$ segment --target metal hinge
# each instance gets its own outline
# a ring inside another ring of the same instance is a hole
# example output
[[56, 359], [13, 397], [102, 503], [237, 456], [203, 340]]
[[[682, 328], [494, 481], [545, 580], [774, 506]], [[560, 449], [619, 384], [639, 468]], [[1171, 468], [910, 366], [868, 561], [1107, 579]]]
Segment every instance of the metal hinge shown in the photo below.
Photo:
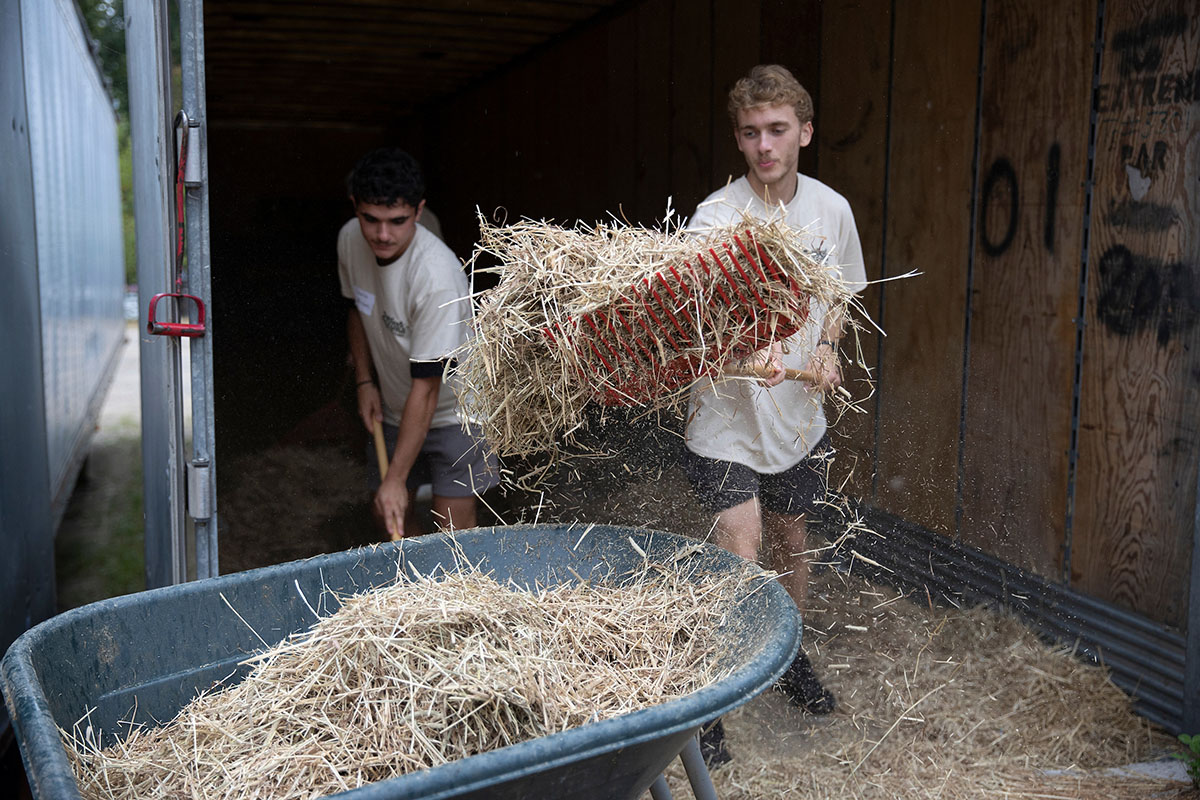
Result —
[[188, 503], [189, 515], [198, 522], [203, 522], [212, 518], [211, 491], [211, 473], [210, 464], [207, 459], [195, 459], [188, 466]]
[[200, 122], [190, 119], [187, 113], [181, 109], [176, 115], [174, 122], [176, 130], [176, 159], [181, 159], [184, 166], [183, 184], [191, 189], [202, 185], [200, 158]]

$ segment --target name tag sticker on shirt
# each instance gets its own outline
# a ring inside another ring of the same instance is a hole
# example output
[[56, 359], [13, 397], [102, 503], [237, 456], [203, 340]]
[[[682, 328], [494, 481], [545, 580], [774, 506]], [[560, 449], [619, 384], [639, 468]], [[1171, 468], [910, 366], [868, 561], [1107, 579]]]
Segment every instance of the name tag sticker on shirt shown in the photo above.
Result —
[[354, 293], [357, 310], [363, 315], [368, 317], [372, 314], [375, 301], [375, 295], [357, 287], [354, 287]]

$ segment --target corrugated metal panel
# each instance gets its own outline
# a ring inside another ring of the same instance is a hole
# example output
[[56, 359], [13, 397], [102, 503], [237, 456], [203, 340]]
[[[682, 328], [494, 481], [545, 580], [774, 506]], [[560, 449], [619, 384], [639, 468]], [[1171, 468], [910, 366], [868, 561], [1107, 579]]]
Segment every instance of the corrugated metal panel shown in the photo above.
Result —
[[601, 15], [630, 4], [628, 0], [394, 0], [305, 0], [204, 0], [209, 115], [215, 123], [253, 125], [298, 124], [379, 126], [393, 124], [435, 98], [445, 98]]
[[[174, 211], [173, 161], [170, 101], [170, 55], [168, 47], [168, 5], [160, 0], [124, 0], [128, 68], [135, 222], [137, 230], [138, 286], [142, 298], [174, 290]], [[178, 336], [140, 336], [142, 455], [144, 470], [145, 555], [147, 589], [184, 582], [187, 576], [185, 514], [184, 434], [181, 372], [181, 345]], [[148, 302], [143, 300], [139, 312], [143, 328], [148, 323]]]
[[123, 335], [122, 303], [124, 278], [119, 162], [115, 114], [87, 45], [73, 0], [22, 0], [21, 13], [27, 103], [34, 184], [35, 226], [43, 352], [43, 375], [51, 490], [60, 511], [70, 491], [111, 373], [112, 361]]
[[[4, 287], [0, 294], [0, 433], [0, 650], [4, 652], [23, 631], [55, 613], [53, 545], [43, 417], [36, 255], [34, 244], [33, 184], [25, 100], [18, 0], [0, 0], [0, 87], [0, 191], [0, 249]], [[0, 750], [10, 725], [4, 704], [0, 703]]]
[[879, 535], [860, 535], [852, 546], [858, 553], [882, 565], [884, 570], [863, 561], [854, 561], [851, 569], [892, 585], [921, 590], [956, 605], [980, 603], [1003, 606], [1019, 616], [1047, 639], [1075, 646], [1079, 654], [1109, 666], [1113, 682], [1135, 698], [1138, 712], [1168, 730], [1181, 733], [1185, 668], [1185, 636], [1138, 615], [1078, 593], [999, 560], [975, 548], [964, 545], [875, 509], [864, 511], [868, 523]]

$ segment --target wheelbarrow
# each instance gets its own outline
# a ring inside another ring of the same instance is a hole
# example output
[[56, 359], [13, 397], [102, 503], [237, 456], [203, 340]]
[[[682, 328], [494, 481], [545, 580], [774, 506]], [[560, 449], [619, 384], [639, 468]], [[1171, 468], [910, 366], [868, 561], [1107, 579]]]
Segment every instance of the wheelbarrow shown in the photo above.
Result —
[[[105, 600], [61, 614], [27, 631], [13, 643], [0, 664], [0, 682], [35, 799], [80, 797], [57, 727], [69, 730], [90, 709], [89, 725], [103, 732], [101, 744], [110, 745], [135, 708], [134, 723], [155, 724], [170, 719], [199, 692], [232, 675], [226, 683], [245, 677], [247, 655], [280, 641], [307, 628], [312, 618], [306, 600], [328, 589], [345, 596], [395, 582], [400, 556], [425, 575], [438, 568], [455, 571], [465, 558], [499, 580], [529, 587], [621, 576], [639, 568], [645, 558], [667, 564], [681, 548], [692, 546], [703, 570], [720, 571], [739, 567], [740, 559], [718, 547], [660, 531], [576, 524], [484, 528], [419, 537]], [[650, 789], [655, 798], [669, 797], [660, 773], [681, 753], [690, 776], [699, 755], [695, 736], [702, 725], [751, 699], [774, 683], [796, 654], [802, 634], [798, 610], [777, 581], [750, 581], [724, 622], [719, 635], [741, 644], [720, 656], [733, 671], [722, 680], [682, 698], [341, 793], [352, 800], [559, 798], [634, 800]]]

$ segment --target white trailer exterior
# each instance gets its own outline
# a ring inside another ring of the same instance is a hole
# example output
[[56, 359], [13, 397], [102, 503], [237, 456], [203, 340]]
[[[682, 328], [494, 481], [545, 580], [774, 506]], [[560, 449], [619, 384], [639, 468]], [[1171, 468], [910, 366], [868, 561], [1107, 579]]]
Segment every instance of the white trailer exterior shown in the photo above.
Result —
[[[0, 459], [0, 533], [4, 543], [0, 571], [0, 651], [6, 648], [22, 631], [55, 613], [53, 537], [85, 458], [123, 339], [124, 264], [117, 124], [111, 100], [90, 51], [81, 18], [72, 0], [0, 0], [0, 120], [0, 209], [0, 261], [6, 289], [0, 293]], [[0, 736], [9, 728], [7, 716], [0, 707]]]
[[33, 188], [34, 218], [47, 445], [55, 521], [61, 516], [87, 448], [123, 335], [124, 260], [117, 122], [111, 100], [90, 52], [79, 15], [72, 0], [21, 0], [21, 23]]

